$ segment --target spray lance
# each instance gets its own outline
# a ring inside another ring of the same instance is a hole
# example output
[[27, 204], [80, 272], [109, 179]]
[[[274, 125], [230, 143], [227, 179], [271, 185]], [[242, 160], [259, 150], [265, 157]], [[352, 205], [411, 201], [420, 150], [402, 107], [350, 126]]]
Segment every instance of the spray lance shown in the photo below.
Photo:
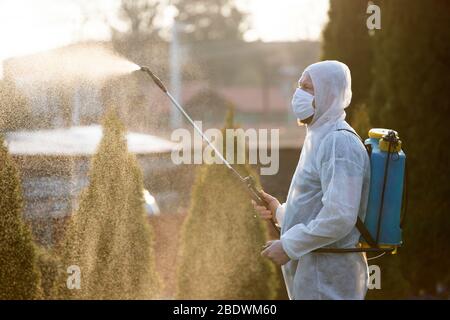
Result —
[[[162, 82], [149, 68], [145, 66], [141, 66], [140, 70], [148, 74], [154, 82], [163, 92], [170, 100], [172, 103], [182, 114], [207, 143], [214, 151], [216, 154], [223, 162], [226, 166], [234, 175], [246, 188], [250, 196], [258, 205], [268, 207], [267, 203], [264, 199], [260, 192], [256, 187], [254, 179], [250, 176], [244, 177], [237, 171], [231, 166], [231, 165], [212, 143], [186, 112], [183, 108], [170, 93]], [[270, 221], [275, 230], [280, 234], [280, 229], [279, 225], [275, 221], [273, 217]]]
[[[215, 152], [227, 167], [238, 179], [246, 188], [250, 196], [258, 205], [268, 207], [267, 203], [264, 199], [260, 192], [256, 187], [254, 180], [251, 176], [244, 177], [235, 170], [231, 165], [210, 141], [203, 133], [202, 131], [195, 123], [176, 100], [170, 93], [160, 79], [147, 67], [141, 65], [140, 70], [148, 74], [156, 84], [170, 100], [174, 106], [178, 109], [194, 128]], [[285, 271], [284, 266], [281, 266], [281, 269], [285, 283], [285, 287], [288, 295], [291, 300], [292, 298], [292, 294], [287, 280], [288, 276]], [[280, 233], [280, 229], [279, 225], [275, 221], [275, 216], [270, 221], [273, 227], [279, 235]], [[291, 283], [294, 279], [289, 279]]]

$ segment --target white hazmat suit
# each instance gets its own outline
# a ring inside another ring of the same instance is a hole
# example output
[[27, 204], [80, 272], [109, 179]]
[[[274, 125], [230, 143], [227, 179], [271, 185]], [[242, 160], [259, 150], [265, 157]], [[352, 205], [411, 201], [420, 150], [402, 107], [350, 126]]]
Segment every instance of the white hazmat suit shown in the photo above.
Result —
[[347, 131], [336, 131], [343, 128], [355, 132], [345, 120], [345, 108], [349, 105], [351, 98], [351, 82], [350, 71], [345, 64], [335, 61], [323, 61], [309, 66], [304, 70], [310, 74], [314, 87], [315, 111], [312, 121], [307, 127], [307, 132], [299, 161], [292, 180], [286, 202], [277, 209], [276, 217], [282, 227], [281, 238], [283, 248], [291, 260], [282, 267], [289, 293], [291, 299], [364, 299], [367, 290], [368, 268], [365, 253], [316, 253], [311, 251], [321, 247], [350, 248], [357, 246], [360, 234], [355, 226], [358, 214], [363, 221], [368, 198], [370, 175], [370, 164], [368, 155], [363, 145], [356, 135]]

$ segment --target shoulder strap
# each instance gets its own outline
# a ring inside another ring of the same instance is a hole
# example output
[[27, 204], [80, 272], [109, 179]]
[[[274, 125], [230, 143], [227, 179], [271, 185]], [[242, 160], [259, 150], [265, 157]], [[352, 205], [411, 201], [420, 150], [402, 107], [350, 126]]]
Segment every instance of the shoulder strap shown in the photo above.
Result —
[[371, 152], [370, 146], [369, 146], [365, 144], [363, 139], [355, 132], [351, 130], [343, 128], [335, 130], [336, 131], [346, 131], [351, 133], [356, 136], [360, 140], [367, 152], [370, 158]]
[[[361, 235], [364, 239], [370, 246], [374, 248], [378, 247], [377, 243], [376, 242], [373, 238], [363, 222], [359, 216], [358, 215], [356, 223], [356, 226]], [[351, 133], [358, 137], [361, 142], [369, 153], [370, 156], [370, 151], [364, 143], [361, 137], [355, 132], [351, 130], [347, 129], [338, 129], [335, 131], [346, 131]]]
[[364, 223], [359, 216], [357, 217], [356, 226], [357, 228], [363, 238], [370, 246], [370, 247], [374, 248], [378, 247], [378, 245], [371, 235], [369, 231], [366, 227]]
[[351, 130], [343, 128], [335, 130], [338, 131], [346, 131], [351, 133], [358, 137], [360, 141], [361, 140], [362, 142], [362, 138], [355, 132]]

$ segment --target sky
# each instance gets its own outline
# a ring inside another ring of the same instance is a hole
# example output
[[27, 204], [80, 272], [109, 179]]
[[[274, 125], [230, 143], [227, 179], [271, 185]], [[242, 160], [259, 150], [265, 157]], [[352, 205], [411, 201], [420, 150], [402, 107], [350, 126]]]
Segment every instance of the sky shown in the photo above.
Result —
[[[82, 40], [104, 40], [110, 38], [108, 22], [120, 28], [121, 23], [117, 16], [117, 9], [121, 0], [0, 0], [0, 78], [2, 73], [1, 66], [1, 61], [6, 58], [46, 50]], [[251, 41], [258, 39], [265, 41], [293, 41], [306, 39], [315, 40], [320, 38], [321, 31], [327, 20], [327, 15], [329, 0], [236, 0], [238, 6], [249, 14], [250, 29], [244, 36], [246, 40]], [[170, 26], [172, 19], [172, 11], [168, 10], [160, 23], [166, 26]]]
[[293, 41], [301, 39], [316, 40], [320, 38], [321, 32], [328, 19], [328, 15], [329, 0], [242, 0], [237, 0], [237, 4], [250, 14], [251, 29], [246, 36], [250, 41], [259, 38], [264, 41]]

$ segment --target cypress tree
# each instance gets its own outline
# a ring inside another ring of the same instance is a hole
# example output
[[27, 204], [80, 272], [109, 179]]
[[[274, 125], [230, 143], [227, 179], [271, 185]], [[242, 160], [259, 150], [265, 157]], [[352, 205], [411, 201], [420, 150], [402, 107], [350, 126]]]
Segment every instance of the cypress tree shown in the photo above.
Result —
[[21, 93], [13, 82], [8, 80], [0, 79], [0, 131], [11, 131], [23, 128], [28, 128], [34, 124], [36, 124], [36, 119], [32, 119], [30, 109], [26, 97]]
[[434, 290], [436, 283], [441, 282], [450, 286], [448, 244], [450, 240], [450, 221], [447, 216], [450, 209], [448, 198], [450, 187], [448, 182], [450, 157], [447, 143], [450, 138], [450, 134], [445, 122], [450, 114], [450, 106], [446, 91], [450, 85], [449, 75], [450, 67], [448, 60], [450, 30], [448, 26], [450, 15], [450, 2], [435, 0], [426, 1], [379, 1], [382, 14], [382, 29], [376, 32], [376, 49], [375, 70], [376, 74], [370, 111], [373, 125], [392, 128], [400, 133], [407, 156], [408, 168], [408, 209], [404, 231], [404, 246], [399, 253], [403, 272], [415, 290], [423, 289]]
[[62, 249], [63, 253], [64, 269], [73, 264], [79, 266], [81, 271], [81, 290], [62, 288], [62, 297], [101, 299], [147, 299], [157, 297], [159, 282], [155, 269], [152, 233], [145, 213], [143, 195], [143, 181], [142, 174], [134, 156], [128, 153], [124, 129], [115, 113], [111, 112], [106, 117], [103, 124], [104, 135], [97, 152], [93, 159], [89, 177], [89, 187], [82, 193], [79, 208], [73, 216], [67, 231], [65, 241]]
[[330, 0], [329, 21], [325, 28], [323, 33], [322, 52], [322, 59], [333, 60], [338, 60], [348, 65], [351, 71], [352, 79], [352, 98], [351, 107], [346, 110], [349, 123], [360, 133], [362, 137], [365, 137], [370, 127], [370, 121], [368, 116], [367, 105], [372, 82], [372, 76], [371, 72], [373, 61], [373, 40], [368, 31], [366, 24], [367, 15], [366, 11], [368, 3], [366, 0], [354, 0], [350, 1], [342, 0]]
[[3, 138], [0, 135], [0, 299], [35, 299], [40, 297], [40, 277], [36, 262], [37, 256], [33, 242], [31, 233], [28, 227], [24, 222], [22, 218], [22, 207], [23, 203], [21, 189], [17, 170], [7, 151]]
[[[267, 239], [266, 225], [259, 218], [255, 218], [255, 213], [246, 192], [237, 180], [233, 177], [225, 166], [220, 164], [212, 164], [201, 167], [197, 175], [193, 191], [191, 206], [183, 227], [181, 237], [180, 262], [178, 270], [178, 277], [177, 298], [182, 299], [272, 299], [276, 296], [277, 282], [275, 268], [273, 264], [260, 256], [260, 252]], [[233, 166], [244, 176], [255, 174], [247, 163]], [[231, 113], [227, 117], [226, 128], [234, 128]]]
[[63, 281], [62, 274], [62, 270], [60, 264], [59, 258], [53, 251], [53, 250], [38, 246], [36, 246], [37, 254], [37, 266], [39, 270], [41, 277], [41, 298], [46, 300], [53, 299], [57, 299], [59, 281]]

